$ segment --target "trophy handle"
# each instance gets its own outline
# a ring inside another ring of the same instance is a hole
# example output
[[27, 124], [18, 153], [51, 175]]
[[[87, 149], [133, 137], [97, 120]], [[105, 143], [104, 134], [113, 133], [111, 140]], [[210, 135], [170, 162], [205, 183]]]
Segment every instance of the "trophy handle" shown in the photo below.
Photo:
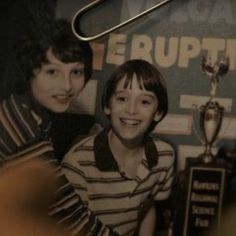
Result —
[[204, 107], [203, 105], [199, 108], [198, 109], [197, 105], [193, 105], [192, 108], [193, 125], [193, 130], [196, 137], [203, 146], [205, 143], [204, 139], [202, 137], [201, 132], [199, 132], [199, 126], [198, 128], [199, 120], [199, 113], [200, 113], [202, 108]]

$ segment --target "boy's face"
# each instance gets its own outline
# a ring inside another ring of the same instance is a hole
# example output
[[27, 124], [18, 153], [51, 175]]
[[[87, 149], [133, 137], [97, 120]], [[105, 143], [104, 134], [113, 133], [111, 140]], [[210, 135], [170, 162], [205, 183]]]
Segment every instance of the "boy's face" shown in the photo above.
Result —
[[48, 64], [43, 64], [41, 68], [34, 70], [34, 77], [31, 81], [31, 87], [32, 93], [36, 100], [43, 106], [51, 111], [58, 113], [65, 112], [68, 108], [72, 100], [76, 98], [83, 88], [85, 84], [84, 64], [80, 62], [65, 63], [57, 59], [53, 54], [51, 50], [48, 50], [47, 54]]
[[126, 89], [124, 87], [125, 77], [119, 81], [117, 85], [114, 93], [111, 98], [110, 102], [110, 106], [104, 109], [105, 114], [110, 116], [111, 124], [114, 132], [119, 139], [130, 141], [134, 141], [140, 143], [150, 126], [153, 120], [158, 118], [158, 101], [156, 96], [152, 91], [147, 91], [144, 87], [141, 90], [135, 74], [132, 81], [132, 86], [128, 85]]

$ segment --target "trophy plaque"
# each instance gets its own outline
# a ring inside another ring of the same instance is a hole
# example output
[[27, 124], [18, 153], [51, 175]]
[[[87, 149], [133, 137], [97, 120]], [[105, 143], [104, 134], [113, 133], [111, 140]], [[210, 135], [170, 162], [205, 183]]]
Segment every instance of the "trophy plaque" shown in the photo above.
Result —
[[213, 165], [208, 163], [204, 165], [201, 163], [196, 164], [190, 162], [189, 171], [189, 177], [187, 189], [187, 193], [185, 211], [184, 219], [183, 236], [197, 236], [201, 235], [206, 232], [214, 226], [218, 226], [220, 225], [222, 209], [223, 199], [225, 184], [225, 177], [226, 171], [224, 167], [220, 165]]

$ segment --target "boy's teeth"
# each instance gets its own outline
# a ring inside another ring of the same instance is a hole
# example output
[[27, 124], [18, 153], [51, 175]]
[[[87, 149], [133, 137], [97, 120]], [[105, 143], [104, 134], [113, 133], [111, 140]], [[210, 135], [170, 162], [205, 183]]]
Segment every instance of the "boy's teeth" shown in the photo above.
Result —
[[130, 125], [135, 125], [139, 123], [139, 121], [135, 120], [125, 119], [121, 119], [123, 123]]
[[66, 95], [57, 95], [56, 97], [60, 99], [64, 99], [70, 97]]

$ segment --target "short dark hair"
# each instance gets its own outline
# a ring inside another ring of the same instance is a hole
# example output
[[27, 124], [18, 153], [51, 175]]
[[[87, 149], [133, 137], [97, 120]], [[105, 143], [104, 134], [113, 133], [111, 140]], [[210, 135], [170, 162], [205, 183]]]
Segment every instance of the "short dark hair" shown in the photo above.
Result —
[[136, 76], [141, 89], [143, 85], [146, 90], [153, 92], [157, 98], [159, 103], [158, 107], [158, 111], [160, 115], [159, 121], [153, 121], [149, 130], [150, 132], [154, 127], [158, 123], [164, 118], [168, 111], [168, 99], [167, 90], [164, 79], [162, 75], [155, 66], [148, 62], [144, 60], [140, 59], [136, 59], [127, 61], [118, 67], [112, 74], [106, 83], [103, 93], [102, 100], [102, 104], [103, 110], [105, 107], [109, 107], [111, 98], [115, 91], [117, 85], [119, 81], [125, 77], [126, 79], [124, 84], [124, 88], [127, 88], [132, 81], [132, 78], [135, 73]]
[[93, 55], [92, 50], [88, 42], [82, 41], [77, 38], [73, 33], [71, 27], [70, 22], [64, 19], [57, 19], [49, 26], [36, 29], [31, 28], [26, 36], [22, 37], [18, 42], [16, 46], [16, 59], [17, 67], [21, 75], [26, 83], [21, 84], [21, 90], [30, 90], [29, 82], [33, 77], [33, 73], [34, 69], [38, 69], [44, 64], [48, 62], [46, 55], [48, 50], [51, 49], [54, 55], [60, 60], [65, 63], [74, 62], [78, 61], [84, 63], [85, 69], [85, 82], [87, 82], [92, 74], [92, 63]]

